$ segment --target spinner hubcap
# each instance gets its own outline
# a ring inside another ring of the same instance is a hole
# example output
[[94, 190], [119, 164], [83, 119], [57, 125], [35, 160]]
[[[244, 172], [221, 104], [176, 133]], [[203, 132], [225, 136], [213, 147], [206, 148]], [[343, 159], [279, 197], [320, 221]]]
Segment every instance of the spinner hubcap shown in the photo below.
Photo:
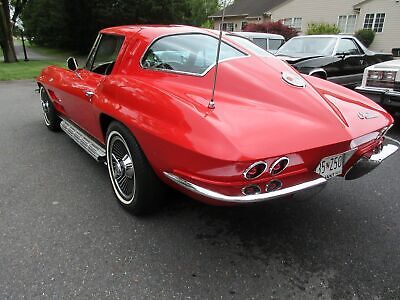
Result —
[[135, 189], [135, 172], [132, 157], [128, 148], [127, 144], [121, 136], [116, 134], [117, 135], [112, 136], [109, 145], [109, 156], [108, 160], [110, 164], [109, 169], [110, 167], [111, 176], [115, 187], [118, 192], [122, 198], [126, 201], [130, 201], [133, 197]]

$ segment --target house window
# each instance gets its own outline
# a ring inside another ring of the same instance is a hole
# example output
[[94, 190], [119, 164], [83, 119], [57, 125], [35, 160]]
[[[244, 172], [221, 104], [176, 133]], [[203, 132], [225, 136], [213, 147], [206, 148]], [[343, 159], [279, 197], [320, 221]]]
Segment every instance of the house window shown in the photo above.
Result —
[[287, 26], [291, 27], [297, 30], [301, 31], [302, 25], [302, 18], [300, 17], [295, 17], [293, 18], [287, 18], [283, 19], [283, 24]]
[[343, 15], [338, 17], [338, 28], [339, 28], [341, 33], [354, 33], [355, 29], [356, 21], [356, 15]]
[[375, 31], [376, 32], [382, 32], [383, 30], [385, 18], [385, 13], [378, 13], [376, 14], [367, 14], [365, 15], [364, 26], [363, 28], [366, 29], [370, 29]]
[[383, 30], [384, 23], [385, 19], [385, 13], [377, 13], [375, 18], [374, 29], [375, 32], [382, 32]]
[[222, 30], [224, 31], [233, 32], [234, 30], [234, 23], [223, 23], [222, 26]]

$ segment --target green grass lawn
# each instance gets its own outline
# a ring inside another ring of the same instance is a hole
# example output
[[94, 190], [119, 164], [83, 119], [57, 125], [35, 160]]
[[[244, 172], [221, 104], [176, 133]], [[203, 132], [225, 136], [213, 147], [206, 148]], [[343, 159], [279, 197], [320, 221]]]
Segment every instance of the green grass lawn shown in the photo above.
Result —
[[11, 80], [32, 79], [39, 75], [41, 70], [47, 66], [51, 65], [55, 65], [63, 67], [65, 66], [65, 62], [61, 61], [30, 61], [26, 62], [24, 61], [20, 61], [17, 63], [7, 63], [0, 62], [0, 81]]
[[27, 42], [26, 44], [28, 48], [32, 49], [35, 52], [44, 56], [52, 57], [61, 58], [66, 60], [68, 57], [73, 56], [71, 52], [70, 51], [60, 50], [62, 49], [49, 48], [38, 46]]

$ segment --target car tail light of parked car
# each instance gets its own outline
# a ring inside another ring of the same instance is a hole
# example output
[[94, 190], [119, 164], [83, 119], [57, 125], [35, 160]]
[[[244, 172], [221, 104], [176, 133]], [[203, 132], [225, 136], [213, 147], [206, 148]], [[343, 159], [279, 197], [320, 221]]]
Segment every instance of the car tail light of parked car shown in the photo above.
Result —
[[383, 71], [369, 70], [367, 76], [367, 86], [381, 87], [388, 88], [394, 88], [396, 79], [397, 73], [396, 71]]

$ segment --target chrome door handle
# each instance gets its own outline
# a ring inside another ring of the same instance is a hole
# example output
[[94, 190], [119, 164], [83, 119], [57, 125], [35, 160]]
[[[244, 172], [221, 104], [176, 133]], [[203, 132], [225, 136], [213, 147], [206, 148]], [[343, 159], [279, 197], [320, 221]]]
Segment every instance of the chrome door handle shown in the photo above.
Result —
[[84, 95], [90, 98], [94, 96], [96, 94], [92, 91], [85, 91], [84, 93], [86, 94]]

